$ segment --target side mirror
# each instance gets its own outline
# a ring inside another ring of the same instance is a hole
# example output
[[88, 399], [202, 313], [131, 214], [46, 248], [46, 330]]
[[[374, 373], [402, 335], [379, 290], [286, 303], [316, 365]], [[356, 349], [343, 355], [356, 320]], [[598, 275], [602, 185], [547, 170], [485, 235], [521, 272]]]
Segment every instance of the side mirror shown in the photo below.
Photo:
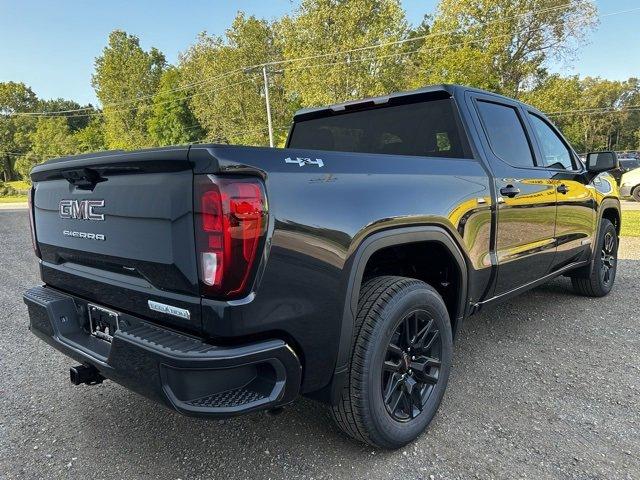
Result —
[[619, 163], [616, 152], [610, 151], [605, 151], [603, 152], [592, 152], [587, 154], [586, 159], [586, 167], [588, 172], [596, 174], [607, 171], [613, 170], [619, 168]]

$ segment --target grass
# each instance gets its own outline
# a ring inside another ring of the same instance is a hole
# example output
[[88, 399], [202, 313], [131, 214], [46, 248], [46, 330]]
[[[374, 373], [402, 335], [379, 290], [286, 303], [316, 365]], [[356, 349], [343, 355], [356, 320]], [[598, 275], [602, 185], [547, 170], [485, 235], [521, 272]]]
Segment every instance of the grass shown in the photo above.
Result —
[[14, 181], [6, 182], [6, 184], [12, 187], [17, 190], [27, 190], [31, 188], [31, 186], [27, 181], [21, 180], [16, 180], [18, 181]]
[[31, 186], [28, 182], [19, 180], [20, 181], [16, 181], [6, 182], [5, 185], [12, 187], [16, 191], [16, 195], [0, 196], [0, 203], [22, 203], [27, 202], [27, 197], [26, 195], [31, 187]]
[[25, 195], [18, 195], [14, 196], [0, 196], [0, 204], [5, 203], [26, 203], [27, 201], [27, 196]]
[[23, 190], [28, 190], [32, 187], [31, 186], [28, 182], [24, 181], [13, 181], [9, 182], [6, 182], [6, 185], [8, 185], [16, 190], [20, 190], [25, 191]]
[[636, 210], [634, 211], [626, 210], [628, 211], [623, 210], [622, 215], [622, 227], [621, 236], [640, 237], [640, 211]]

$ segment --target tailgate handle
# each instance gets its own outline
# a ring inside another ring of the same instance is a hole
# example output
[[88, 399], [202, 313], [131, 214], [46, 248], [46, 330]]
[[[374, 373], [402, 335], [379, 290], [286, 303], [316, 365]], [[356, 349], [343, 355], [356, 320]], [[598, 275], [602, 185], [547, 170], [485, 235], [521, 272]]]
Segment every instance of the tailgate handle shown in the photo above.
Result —
[[61, 174], [66, 180], [77, 188], [83, 190], [93, 190], [98, 182], [99, 183], [108, 180], [101, 176], [99, 172], [90, 168], [81, 168], [83, 169], [68, 170], [62, 171]]

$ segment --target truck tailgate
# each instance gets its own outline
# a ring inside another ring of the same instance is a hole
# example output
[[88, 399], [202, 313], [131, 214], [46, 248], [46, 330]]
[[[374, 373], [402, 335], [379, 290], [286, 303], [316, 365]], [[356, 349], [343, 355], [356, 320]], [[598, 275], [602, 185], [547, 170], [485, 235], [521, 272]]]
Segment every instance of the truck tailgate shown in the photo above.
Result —
[[[32, 173], [34, 189], [33, 200], [35, 233], [42, 260], [42, 277], [47, 285], [72, 292], [93, 302], [198, 333], [201, 327], [193, 219], [193, 173], [188, 158], [188, 147], [149, 150], [126, 153], [120, 152], [55, 160], [36, 167]], [[183, 309], [181, 316], [150, 309], [149, 300]]]

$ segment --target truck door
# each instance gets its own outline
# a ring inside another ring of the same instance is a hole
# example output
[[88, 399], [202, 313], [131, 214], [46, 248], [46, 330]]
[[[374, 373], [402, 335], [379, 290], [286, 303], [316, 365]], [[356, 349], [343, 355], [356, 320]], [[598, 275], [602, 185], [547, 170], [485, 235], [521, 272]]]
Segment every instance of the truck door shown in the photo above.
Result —
[[594, 240], [597, 210], [597, 204], [595, 196], [595, 188], [587, 183], [584, 167], [570, 147], [555, 128], [539, 114], [528, 109], [526, 116], [537, 145], [538, 163], [544, 165], [552, 174], [552, 180], [557, 192], [557, 210], [555, 235], [557, 248], [552, 267], [554, 271], [572, 263], [588, 259], [591, 252], [591, 244]]
[[480, 139], [493, 173], [497, 198], [497, 222], [494, 248], [495, 252], [494, 261], [498, 265], [494, 296], [505, 293], [539, 279], [549, 272], [555, 253], [556, 188], [552, 172], [536, 163], [533, 143], [525, 126], [524, 112], [518, 103], [496, 96], [473, 94], [471, 98], [481, 126]]

